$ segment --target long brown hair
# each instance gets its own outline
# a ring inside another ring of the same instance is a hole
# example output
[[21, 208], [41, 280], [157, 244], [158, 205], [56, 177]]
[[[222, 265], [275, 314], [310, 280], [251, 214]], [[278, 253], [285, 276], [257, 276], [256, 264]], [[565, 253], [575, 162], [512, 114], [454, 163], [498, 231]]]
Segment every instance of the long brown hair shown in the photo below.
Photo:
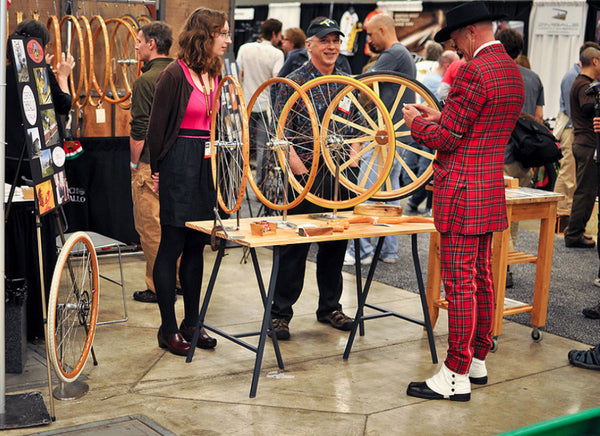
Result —
[[197, 9], [189, 16], [179, 37], [179, 48], [178, 58], [185, 62], [185, 64], [199, 75], [206, 71], [211, 76], [218, 76], [222, 70], [222, 59], [212, 55], [212, 50], [214, 43], [214, 35], [220, 33], [227, 20], [227, 15], [223, 12], [201, 7]]

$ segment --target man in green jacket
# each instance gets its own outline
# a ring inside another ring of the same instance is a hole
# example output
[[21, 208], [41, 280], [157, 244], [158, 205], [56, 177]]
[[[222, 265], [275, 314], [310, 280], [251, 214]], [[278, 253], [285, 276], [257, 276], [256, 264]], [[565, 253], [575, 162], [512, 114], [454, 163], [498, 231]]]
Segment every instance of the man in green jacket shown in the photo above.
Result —
[[133, 298], [138, 301], [150, 303], [157, 303], [152, 273], [160, 239], [159, 201], [158, 196], [152, 189], [153, 183], [151, 178], [150, 159], [149, 149], [145, 145], [145, 140], [149, 118], [153, 102], [155, 86], [159, 76], [166, 66], [174, 60], [168, 56], [173, 39], [170, 26], [162, 22], [154, 22], [141, 27], [137, 36], [138, 42], [136, 46], [140, 58], [144, 63], [141, 74], [133, 84], [131, 110], [132, 119], [130, 123], [131, 178], [134, 219], [136, 229], [140, 236], [141, 244], [146, 261], [146, 290], [134, 292]]

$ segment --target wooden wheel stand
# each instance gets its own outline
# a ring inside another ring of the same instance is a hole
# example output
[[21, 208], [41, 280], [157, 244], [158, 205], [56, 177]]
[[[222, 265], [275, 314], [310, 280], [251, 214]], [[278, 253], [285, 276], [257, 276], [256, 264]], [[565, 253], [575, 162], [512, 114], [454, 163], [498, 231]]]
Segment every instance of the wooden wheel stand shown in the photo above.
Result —
[[[509, 250], [510, 234], [510, 227], [502, 232], [494, 233], [492, 245], [492, 266], [495, 294], [495, 308], [492, 335], [494, 339], [493, 352], [497, 347], [497, 338], [502, 332], [503, 317], [520, 313], [531, 313], [532, 337], [535, 342], [540, 341], [542, 337], [540, 328], [545, 326], [553, 255], [554, 235], [556, 221], [557, 203], [563, 198], [562, 194], [528, 188], [506, 189], [507, 218], [509, 222], [536, 219], [540, 219], [540, 232], [537, 255], [533, 255]], [[536, 263], [536, 273], [532, 304], [511, 301], [509, 307], [505, 307], [505, 291], [507, 266], [522, 263]], [[440, 297], [441, 284], [439, 247], [440, 241], [439, 233], [431, 234], [427, 283], [427, 298], [431, 321], [434, 327], [437, 320], [440, 308], [447, 309], [448, 305], [447, 301]]]

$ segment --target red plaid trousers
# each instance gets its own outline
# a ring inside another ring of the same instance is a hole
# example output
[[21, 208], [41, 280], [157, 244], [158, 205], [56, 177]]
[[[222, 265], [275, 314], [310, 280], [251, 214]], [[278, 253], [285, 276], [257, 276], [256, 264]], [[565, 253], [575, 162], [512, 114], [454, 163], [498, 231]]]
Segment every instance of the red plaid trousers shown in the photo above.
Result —
[[449, 347], [445, 363], [450, 370], [460, 374], [466, 374], [469, 370], [472, 358], [485, 359], [492, 345], [492, 329], [494, 305], [493, 279], [491, 269], [491, 256], [492, 232], [481, 235], [465, 235], [453, 233], [442, 233], [440, 246], [441, 264], [441, 273], [448, 303]]

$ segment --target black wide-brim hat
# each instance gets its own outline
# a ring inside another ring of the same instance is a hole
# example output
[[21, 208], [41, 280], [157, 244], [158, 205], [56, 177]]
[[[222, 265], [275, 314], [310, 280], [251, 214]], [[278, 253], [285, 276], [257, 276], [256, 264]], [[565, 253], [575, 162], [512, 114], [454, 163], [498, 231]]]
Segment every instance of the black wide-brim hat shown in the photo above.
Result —
[[451, 33], [458, 29], [465, 27], [468, 25], [484, 21], [492, 21], [506, 18], [506, 14], [491, 14], [485, 3], [481, 1], [466, 1], [460, 5], [451, 9], [445, 13], [446, 25], [435, 35], [434, 40], [439, 43], [447, 41], [450, 37]]

